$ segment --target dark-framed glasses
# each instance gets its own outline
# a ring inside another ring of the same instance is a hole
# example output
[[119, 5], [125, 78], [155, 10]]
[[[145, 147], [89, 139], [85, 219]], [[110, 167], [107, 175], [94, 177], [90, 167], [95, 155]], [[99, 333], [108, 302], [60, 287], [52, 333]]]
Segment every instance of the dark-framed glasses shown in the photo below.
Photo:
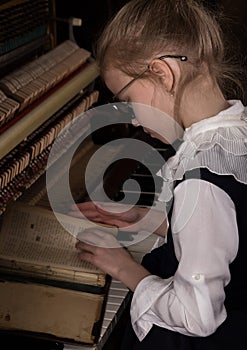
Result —
[[[150, 68], [150, 64], [148, 64], [146, 68], [139, 74], [134, 78], [132, 79], [115, 94], [112, 98], [112, 102], [119, 102], [118, 97], [121, 93], [131, 85], [132, 85], [132, 83], [143, 76]], [[183, 55], [162, 55], [155, 59], [163, 60], [167, 58], [171, 58], [178, 59], [183, 62], [187, 61], [188, 60], [187, 56]]]
[[[134, 78], [132, 79], [117, 92], [112, 98], [113, 108], [119, 112], [122, 113], [128, 117], [132, 120], [135, 119], [135, 116], [133, 108], [131, 102], [128, 102], [122, 101], [118, 98], [120, 94], [136, 81], [138, 79], [142, 77], [150, 68], [151, 63], [150, 65], [149, 63], [146, 68], [139, 74]], [[187, 61], [188, 60], [187, 56], [183, 55], [162, 55], [155, 59], [163, 60], [167, 58], [172, 58], [177, 59], [183, 62]]]

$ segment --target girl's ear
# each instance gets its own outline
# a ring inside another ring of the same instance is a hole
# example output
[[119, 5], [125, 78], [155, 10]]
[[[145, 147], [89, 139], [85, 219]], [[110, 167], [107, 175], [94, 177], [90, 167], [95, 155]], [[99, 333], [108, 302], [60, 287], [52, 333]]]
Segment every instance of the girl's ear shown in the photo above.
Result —
[[166, 62], [159, 59], [154, 59], [149, 66], [149, 68], [150, 72], [151, 72], [162, 79], [166, 87], [166, 91], [170, 93], [173, 92], [174, 85], [175, 81], [175, 77], [173, 72], [170, 66]]

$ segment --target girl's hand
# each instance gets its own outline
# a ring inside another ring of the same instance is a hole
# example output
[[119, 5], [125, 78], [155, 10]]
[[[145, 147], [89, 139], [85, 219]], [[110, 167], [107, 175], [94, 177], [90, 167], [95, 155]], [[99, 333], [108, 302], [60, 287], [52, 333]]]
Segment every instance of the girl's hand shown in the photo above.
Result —
[[[139, 281], [150, 274], [145, 268], [133, 260], [129, 252], [124, 248], [122, 248], [114, 236], [98, 229], [89, 229], [82, 232], [79, 238], [80, 240], [76, 243], [76, 247], [79, 251], [79, 257], [83, 260], [89, 262], [114, 278], [121, 281], [129, 288], [134, 291]], [[115, 248], [108, 248], [113, 247]]]
[[115, 226], [119, 228], [123, 231], [130, 232], [137, 232], [143, 230], [155, 233], [161, 236], [165, 236], [167, 228], [166, 214], [160, 211], [143, 207], [125, 205], [116, 203], [111, 203], [101, 202], [96, 204], [89, 201], [90, 202], [79, 203], [72, 206], [68, 214], [75, 217], [81, 217], [81, 213], [91, 221], [104, 224]]

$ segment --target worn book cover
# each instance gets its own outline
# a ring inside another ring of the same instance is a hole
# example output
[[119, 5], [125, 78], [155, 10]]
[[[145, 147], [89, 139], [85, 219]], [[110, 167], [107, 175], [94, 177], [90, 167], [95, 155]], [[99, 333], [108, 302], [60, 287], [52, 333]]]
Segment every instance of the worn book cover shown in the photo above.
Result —
[[[22, 203], [18, 203], [10, 208], [2, 218], [0, 236], [0, 329], [4, 331], [10, 331], [38, 336], [64, 342], [94, 344], [99, 336], [104, 314], [104, 310], [110, 283], [110, 278], [104, 272], [90, 264], [80, 260], [75, 245], [77, 240], [76, 235], [94, 224], [86, 220], [74, 218], [67, 215], [57, 213], [61, 222], [70, 227], [70, 233], [62, 226], [52, 211], [38, 206], [32, 206]], [[103, 230], [109, 231], [109, 227], [102, 226]], [[112, 232], [117, 232], [114, 228]]]

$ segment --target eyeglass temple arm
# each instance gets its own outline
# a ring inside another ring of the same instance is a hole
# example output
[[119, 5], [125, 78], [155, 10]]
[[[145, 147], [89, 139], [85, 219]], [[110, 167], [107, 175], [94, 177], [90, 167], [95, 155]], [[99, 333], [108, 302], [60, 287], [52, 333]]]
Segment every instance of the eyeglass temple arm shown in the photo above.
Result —
[[183, 55], [164, 55], [157, 58], [161, 60], [167, 58], [172, 58], [179, 59], [181, 61], [186, 61], [188, 60], [187, 56]]

